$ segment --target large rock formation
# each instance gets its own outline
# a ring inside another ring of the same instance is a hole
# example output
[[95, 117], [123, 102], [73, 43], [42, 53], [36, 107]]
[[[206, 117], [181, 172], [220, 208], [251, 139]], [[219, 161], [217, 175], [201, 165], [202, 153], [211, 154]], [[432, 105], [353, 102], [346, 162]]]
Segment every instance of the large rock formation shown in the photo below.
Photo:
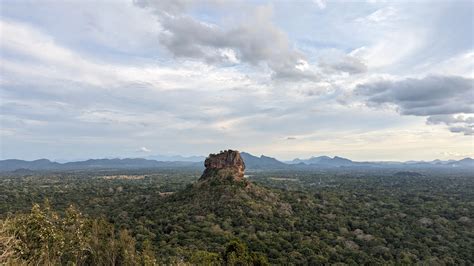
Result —
[[245, 164], [239, 152], [232, 150], [225, 150], [227, 151], [222, 151], [218, 154], [211, 154], [206, 159], [204, 164], [206, 168], [201, 176], [200, 181], [214, 179], [240, 181], [244, 179]]
[[[245, 164], [239, 151], [228, 150], [215, 154], [210, 154], [204, 163], [206, 168], [198, 182], [196, 182], [182, 190], [162, 198], [161, 204], [173, 206], [162, 214], [170, 218], [167, 219], [173, 221], [180, 219], [185, 216], [194, 220], [192, 224], [202, 226], [212, 223], [209, 214], [213, 214], [212, 217], [218, 217], [223, 221], [231, 220], [237, 223], [250, 224], [257, 219], [265, 221], [265, 222], [285, 219], [293, 213], [292, 208], [290, 204], [281, 200], [278, 194], [266, 188], [252, 183], [244, 176]], [[180, 228], [176, 228], [177, 231], [187, 232], [190, 229]], [[179, 208], [179, 212], [173, 212], [174, 208]], [[283, 223], [287, 226], [287, 221]]]

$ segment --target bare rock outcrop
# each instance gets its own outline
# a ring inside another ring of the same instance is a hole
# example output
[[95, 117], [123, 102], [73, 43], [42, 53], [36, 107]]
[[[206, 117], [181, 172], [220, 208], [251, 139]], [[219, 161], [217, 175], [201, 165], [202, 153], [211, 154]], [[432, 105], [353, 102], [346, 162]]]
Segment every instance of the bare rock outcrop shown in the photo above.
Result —
[[231, 180], [236, 181], [240, 181], [244, 180], [244, 176], [245, 164], [239, 152], [232, 150], [221, 151], [221, 152], [217, 154], [210, 154], [206, 159], [204, 163], [206, 168], [203, 173], [199, 180], [202, 181], [212, 179]]

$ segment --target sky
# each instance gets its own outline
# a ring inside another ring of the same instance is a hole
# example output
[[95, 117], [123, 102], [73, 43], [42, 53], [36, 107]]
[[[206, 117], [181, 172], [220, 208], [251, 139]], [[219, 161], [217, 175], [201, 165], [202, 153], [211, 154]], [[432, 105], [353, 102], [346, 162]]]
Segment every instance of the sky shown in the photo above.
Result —
[[474, 1], [335, 1], [315, 0], [302, 1], [162, 0], [52, 1], [0, 0], [0, 158], [71, 160], [91, 158], [127, 157], [145, 157], [157, 154], [204, 155], [230, 148], [258, 155], [263, 154], [284, 160], [322, 155], [341, 156], [361, 161], [457, 159], [474, 156]]

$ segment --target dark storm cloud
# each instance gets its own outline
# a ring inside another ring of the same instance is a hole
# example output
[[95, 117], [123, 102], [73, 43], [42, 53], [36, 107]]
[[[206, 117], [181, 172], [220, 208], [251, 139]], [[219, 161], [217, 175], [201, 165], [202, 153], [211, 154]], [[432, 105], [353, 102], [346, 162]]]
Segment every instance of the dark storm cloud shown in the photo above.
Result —
[[474, 94], [473, 79], [456, 76], [430, 76], [420, 79], [409, 78], [401, 81], [391, 81], [387, 80], [363, 84], [359, 84], [354, 93], [365, 97], [369, 105], [376, 106], [389, 104], [396, 106], [398, 111], [404, 115], [428, 116], [427, 124], [444, 124], [449, 125], [450, 132], [463, 133], [467, 135], [473, 135], [473, 118], [460, 115], [454, 116], [461, 113], [470, 114], [474, 113]]
[[472, 124], [471, 125], [465, 126], [461, 126], [449, 127], [449, 130], [454, 133], [463, 133], [465, 135], [474, 135], [474, 128]]
[[465, 117], [461, 115], [457, 116], [449, 115], [436, 115], [434, 116], [430, 116], [426, 121], [430, 124], [439, 124], [443, 123], [449, 125], [459, 123], [467, 123], [474, 124], [474, 117]]
[[422, 79], [409, 78], [401, 81], [391, 81], [387, 80], [363, 84], [359, 84], [356, 89], [356, 94], [367, 97], [368, 103], [374, 105], [392, 104], [398, 107], [400, 113], [406, 115], [428, 116], [433, 115], [464, 113], [474, 113], [474, 108], [473, 79], [455, 76], [429, 76]]
[[436, 115], [428, 117], [427, 122], [429, 124], [445, 124], [449, 126], [449, 130], [454, 133], [462, 133], [465, 135], [474, 135], [474, 117], [466, 117], [462, 115]]

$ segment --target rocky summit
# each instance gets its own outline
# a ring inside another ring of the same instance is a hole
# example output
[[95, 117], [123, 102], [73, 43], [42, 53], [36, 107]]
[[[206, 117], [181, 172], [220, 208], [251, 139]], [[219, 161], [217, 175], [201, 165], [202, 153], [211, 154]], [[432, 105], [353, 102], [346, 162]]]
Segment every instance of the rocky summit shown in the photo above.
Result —
[[206, 159], [204, 163], [206, 169], [204, 171], [200, 179], [202, 181], [213, 179], [240, 181], [244, 180], [244, 176], [245, 164], [239, 152], [232, 150], [226, 150], [216, 154], [210, 154]]

